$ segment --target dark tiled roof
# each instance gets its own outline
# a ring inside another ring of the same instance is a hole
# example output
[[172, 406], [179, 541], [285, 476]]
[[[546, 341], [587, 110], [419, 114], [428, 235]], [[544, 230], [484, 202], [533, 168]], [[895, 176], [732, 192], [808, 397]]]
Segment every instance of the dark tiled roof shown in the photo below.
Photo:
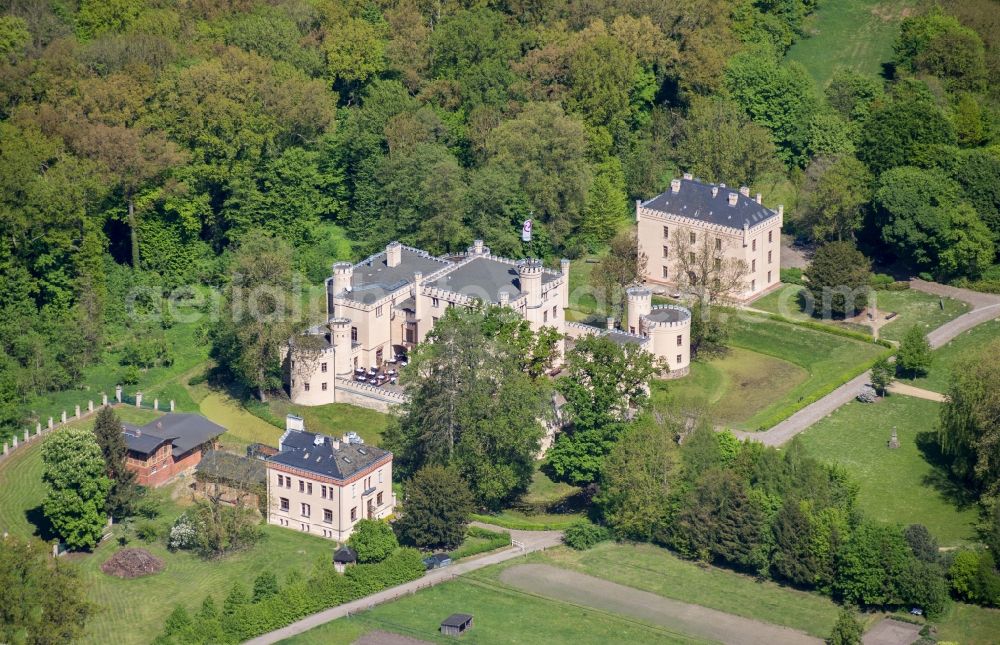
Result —
[[[269, 458], [268, 462], [281, 464], [340, 480], [345, 480], [376, 463], [391, 453], [377, 447], [356, 443], [339, 442], [339, 447], [335, 448], [330, 437], [311, 432], [288, 430], [282, 437], [281, 452]], [[318, 437], [322, 438], [322, 443], [316, 443]]]
[[[682, 179], [679, 192], [675, 193], [669, 190], [643, 203], [645, 208], [742, 230], [744, 223], [751, 227], [771, 217], [775, 217], [777, 213], [756, 202], [753, 198], [740, 194], [737, 187], [721, 187], [694, 180]], [[730, 192], [737, 194], [737, 203], [733, 206], [728, 205]], [[717, 194], [713, 196], [712, 189], [717, 188]]]
[[606, 330], [601, 334], [613, 342], [620, 345], [631, 344], [635, 344], [642, 345], [648, 342], [647, 338], [617, 330]]
[[441, 622], [441, 626], [458, 628], [464, 625], [473, 619], [472, 615], [457, 613], [451, 615]]
[[179, 457], [192, 449], [217, 437], [225, 432], [224, 428], [197, 414], [168, 413], [139, 428], [127, 425], [124, 426], [126, 441], [129, 450], [142, 454], [150, 454], [166, 441], [172, 441], [174, 458]]
[[347, 545], [343, 545], [334, 552], [333, 561], [337, 563], [355, 563], [357, 560], [357, 552]]
[[690, 312], [688, 311], [673, 307], [661, 307], [659, 308], [654, 308], [644, 317], [657, 322], [679, 322], [690, 318]]
[[[521, 287], [517, 267], [510, 263], [486, 257], [477, 257], [462, 264], [436, 280], [424, 285], [482, 299], [494, 303], [498, 302], [500, 291], [507, 292], [512, 301], [521, 295]], [[550, 271], [542, 271], [542, 282], [546, 284], [558, 279], [560, 274]]]
[[447, 260], [436, 258], [425, 252], [403, 246], [401, 250], [401, 260], [399, 265], [392, 267], [387, 266], [385, 251], [373, 255], [354, 266], [352, 278], [352, 290], [342, 296], [362, 304], [370, 304], [412, 283], [414, 274], [420, 272], [425, 276], [450, 264]]

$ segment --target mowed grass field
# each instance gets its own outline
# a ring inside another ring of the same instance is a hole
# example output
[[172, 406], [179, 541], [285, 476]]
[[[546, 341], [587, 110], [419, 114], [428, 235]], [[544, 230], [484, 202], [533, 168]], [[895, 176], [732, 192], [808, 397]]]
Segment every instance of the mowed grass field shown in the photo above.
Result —
[[675, 381], [655, 382], [652, 399], [704, 408], [718, 422], [740, 430], [767, 429], [861, 372], [886, 349], [880, 346], [757, 316], [742, 314], [730, 338], [730, 351], [725, 355], [695, 362], [690, 375]]
[[[903, 525], [923, 523], [943, 546], [958, 546], [975, 540], [976, 507], [962, 489], [950, 481], [945, 470], [934, 463], [937, 457], [931, 435], [935, 431], [941, 403], [900, 395], [892, 395], [874, 404], [848, 403], [797, 437], [809, 454], [824, 461], [841, 464], [859, 485], [858, 504], [867, 516], [878, 521]], [[900, 442], [900, 449], [888, 449], [887, 443], [895, 426]]]
[[892, 46], [898, 34], [900, 21], [917, 6], [917, 0], [833, 0], [821, 4], [813, 16], [808, 19], [804, 30], [806, 35], [793, 45], [786, 58], [803, 64], [813, 77], [820, 88], [824, 87], [838, 67], [852, 68], [867, 74], [880, 75], [883, 70], [882, 65], [893, 58]]
[[[880, 337], [887, 340], [899, 341], [912, 326], [917, 325], [928, 332], [969, 311], [970, 307], [967, 303], [949, 298], [941, 298], [911, 289], [902, 291], [879, 290], [875, 292], [875, 301], [880, 318], [892, 313], [896, 314], [893, 319], [882, 326], [879, 332]], [[813, 317], [805, 302], [798, 294], [806, 289], [798, 285], [784, 285], [783, 287], [755, 301], [751, 306], [757, 309], [779, 314], [794, 320], [810, 320], [871, 334], [870, 326]]]
[[902, 380], [915, 386], [941, 393], [947, 393], [949, 387], [951, 375], [957, 364], [966, 359], [978, 357], [995, 360], [996, 356], [987, 356], [984, 349], [994, 341], [1000, 340], [1000, 320], [992, 320], [977, 326], [963, 333], [948, 343], [932, 352], [933, 361], [927, 376]]
[[438, 585], [347, 619], [339, 619], [282, 642], [291, 645], [331, 645], [352, 643], [361, 635], [375, 631], [390, 632], [430, 642], [455, 643], [457, 638], [440, 635], [439, 623], [451, 613], [468, 613], [474, 616], [473, 628], [460, 637], [461, 642], [486, 644], [573, 643], [577, 645], [603, 645], [609, 643], [691, 644], [704, 642], [629, 618], [516, 590], [499, 584], [464, 576], [454, 581]]

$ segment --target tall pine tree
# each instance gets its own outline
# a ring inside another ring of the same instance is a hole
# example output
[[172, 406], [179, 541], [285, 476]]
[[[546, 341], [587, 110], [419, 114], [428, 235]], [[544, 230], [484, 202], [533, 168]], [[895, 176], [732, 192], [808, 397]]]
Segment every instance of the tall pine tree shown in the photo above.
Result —
[[105, 462], [106, 474], [113, 484], [106, 498], [106, 511], [113, 517], [121, 518], [131, 514], [139, 492], [135, 482], [135, 473], [126, 467], [127, 446], [125, 441], [121, 423], [114, 411], [109, 405], [100, 409], [96, 418], [93, 431]]

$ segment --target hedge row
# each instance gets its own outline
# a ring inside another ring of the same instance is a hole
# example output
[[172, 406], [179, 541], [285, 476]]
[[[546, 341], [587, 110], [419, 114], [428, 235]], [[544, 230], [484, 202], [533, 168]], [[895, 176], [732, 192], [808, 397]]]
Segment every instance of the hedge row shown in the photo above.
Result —
[[[385, 589], [417, 579], [424, 575], [425, 567], [420, 552], [411, 548], [400, 548], [383, 561], [375, 564], [362, 564], [349, 567], [344, 574], [337, 573], [328, 559], [318, 561], [310, 577], [298, 576], [289, 580], [275, 593], [255, 602], [231, 603], [232, 594], [226, 601], [223, 612], [212, 615], [202, 610], [191, 620], [177, 620], [178, 609], [167, 621], [163, 632], [154, 642], [160, 645], [186, 643], [239, 643], [288, 625], [310, 614], [376, 593]], [[209, 599], [205, 603], [215, 604]]]
[[765, 431], [788, 418], [800, 410], [824, 397], [851, 380], [870, 369], [876, 361], [882, 358], [891, 356], [895, 351], [887, 351], [880, 354], [877, 358], [851, 370], [843, 372], [834, 384], [818, 389], [807, 396], [778, 408], [758, 426], [758, 431]]
[[453, 551], [449, 554], [452, 560], [468, 557], [510, 546], [511, 542], [511, 537], [508, 531], [498, 532], [472, 526], [468, 528], [466, 536], [485, 540], [487, 541], [473, 545], [463, 545]]
[[807, 320], [797, 320], [789, 318], [773, 313], [766, 314], [766, 317], [772, 320], [813, 330], [867, 343], [876, 344], [889, 348], [894, 348], [893, 344], [882, 339], [875, 339], [872, 335], [828, 324]]

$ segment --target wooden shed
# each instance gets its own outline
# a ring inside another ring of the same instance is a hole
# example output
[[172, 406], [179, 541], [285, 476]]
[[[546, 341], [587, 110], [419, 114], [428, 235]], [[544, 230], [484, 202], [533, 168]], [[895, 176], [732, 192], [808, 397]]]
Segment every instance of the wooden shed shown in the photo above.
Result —
[[451, 615], [440, 623], [440, 630], [443, 635], [458, 636], [471, 628], [473, 624], [473, 615], [457, 613]]
[[357, 555], [356, 551], [347, 545], [343, 545], [335, 551], [333, 558], [335, 569], [338, 573], [344, 573], [346, 567], [356, 564], [357, 560]]

